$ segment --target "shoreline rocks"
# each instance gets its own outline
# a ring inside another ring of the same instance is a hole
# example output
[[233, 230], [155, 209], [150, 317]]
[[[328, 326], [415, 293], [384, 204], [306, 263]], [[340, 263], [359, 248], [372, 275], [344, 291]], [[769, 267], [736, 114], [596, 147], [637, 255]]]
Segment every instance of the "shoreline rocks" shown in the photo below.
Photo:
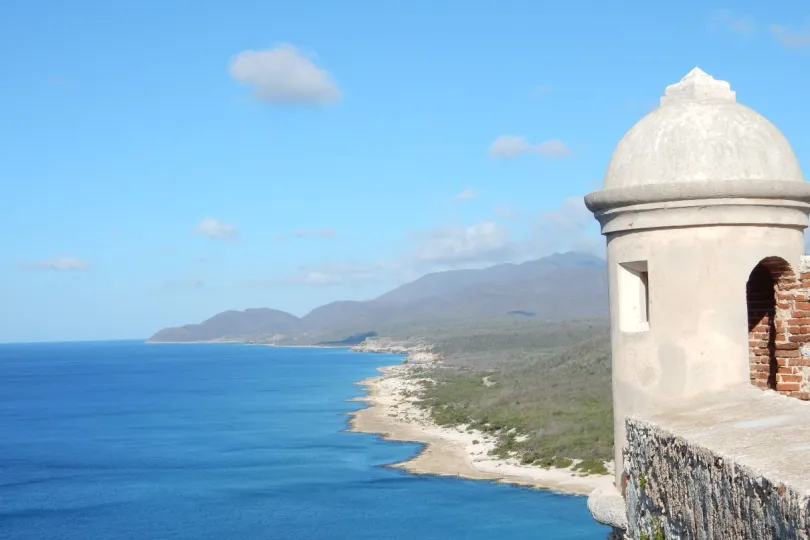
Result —
[[404, 362], [411, 363], [420, 363], [441, 361], [443, 357], [434, 350], [435, 345], [427, 342], [421, 338], [417, 338], [406, 340], [398, 340], [382, 337], [368, 337], [361, 343], [350, 348], [351, 351], [359, 352], [374, 353], [401, 354], [406, 355]]

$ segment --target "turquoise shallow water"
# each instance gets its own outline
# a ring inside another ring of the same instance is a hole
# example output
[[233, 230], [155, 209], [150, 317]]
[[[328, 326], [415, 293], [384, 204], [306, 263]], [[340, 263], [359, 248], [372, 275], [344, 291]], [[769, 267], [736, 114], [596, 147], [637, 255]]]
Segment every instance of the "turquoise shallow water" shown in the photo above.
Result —
[[553, 539], [604, 539], [607, 531], [590, 520], [585, 499], [484, 482], [411, 475], [383, 466], [419, 452], [419, 445], [381, 441], [374, 435], [346, 433], [347, 413], [363, 405], [345, 400], [361, 393], [354, 382], [374, 374], [376, 366], [397, 362], [397, 358], [324, 349], [279, 349], [233, 345], [150, 345], [134, 342], [0, 345], [0, 540], [145, 540], [149, 539], [212, 540]]

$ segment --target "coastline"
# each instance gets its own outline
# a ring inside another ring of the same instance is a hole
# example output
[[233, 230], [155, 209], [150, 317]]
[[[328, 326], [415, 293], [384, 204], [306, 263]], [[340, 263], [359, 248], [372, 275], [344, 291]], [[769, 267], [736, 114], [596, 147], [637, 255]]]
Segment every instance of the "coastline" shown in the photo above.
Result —
[[152, 341], [147, 339], [143, 341], [143, 343], [153, 345], [160, 345], [167, 344], [165, 345], [196, 344], [239, 344], [245, 342], [238, 340], [220, 340], [198, 341]]
[[252, 343], [241, 340], [219, 340], [197, 341], [157, 341], [143, 340], [145, 344], [161, 345], [190, 344], [239, 344], [251, 346], [261, 346], [283, 348], [322, 348], [349, 349], [353, 345], [326, 345], [322, 344], [304, 345], [278, 345], [270, 343]]
[[[525, 486], [575, 495], [587, 495], [595, 489], [613, 487], [613, 472], [608, 475], [584, 475], [569, 468], [543, 468], [538, 466], [522, 465], [514, 458], [502, 459], [487, 455], [496, 443], [495, 437], [475, 430], [467, 430], [466, 426], [444, 427], [434, 424], [427, 411], [417, 405], [415, 396], [421, 388], [421, 380], [410, 377], [413, 371], [426, 365], [417, 363], [395, 365], [378, 368], [380, 375], [355, 383], [365, 388], [367, 395], [349, 399], [365, 403], [369, 406], [350, 413], [349, 431], [380, 435], [383, 440], [423, 443], [424, 447], [420, 453], [406, 461], [389, 465], [415, 474], [450, 476]], [[609, 471], [613, 464], [608, 463]]]

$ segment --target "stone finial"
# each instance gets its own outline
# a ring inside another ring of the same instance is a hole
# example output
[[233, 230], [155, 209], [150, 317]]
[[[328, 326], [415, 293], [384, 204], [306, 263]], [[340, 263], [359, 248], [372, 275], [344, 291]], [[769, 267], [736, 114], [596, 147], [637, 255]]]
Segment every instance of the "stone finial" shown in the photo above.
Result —
[[736, 101], [736, 92], [732, 90], [728, 82], [715, 79], [697, 67], [695, 67], [677, 83], [668, 86], [665, 91], [665, 95], [660, 98], [660, 107], [675, 101], [686, 100], [713, 100]]

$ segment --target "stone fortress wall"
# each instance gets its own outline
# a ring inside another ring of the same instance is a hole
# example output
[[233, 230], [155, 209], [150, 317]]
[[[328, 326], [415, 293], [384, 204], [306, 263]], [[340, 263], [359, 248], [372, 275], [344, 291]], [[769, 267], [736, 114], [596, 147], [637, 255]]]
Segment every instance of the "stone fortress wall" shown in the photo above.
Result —
[[658, 413], [627, 418], [628, 445], [625, 451], [626, 482], [624, 488], [627, 522], [620, 535], [635, 539], [660, 540], [667, 538], [706, 540], [737, 539], [807, 539], [810, 535], [810, 478], [807, 457], [810, 446], [810, 412], [807, 402], [748, 387], [680, 405]]

